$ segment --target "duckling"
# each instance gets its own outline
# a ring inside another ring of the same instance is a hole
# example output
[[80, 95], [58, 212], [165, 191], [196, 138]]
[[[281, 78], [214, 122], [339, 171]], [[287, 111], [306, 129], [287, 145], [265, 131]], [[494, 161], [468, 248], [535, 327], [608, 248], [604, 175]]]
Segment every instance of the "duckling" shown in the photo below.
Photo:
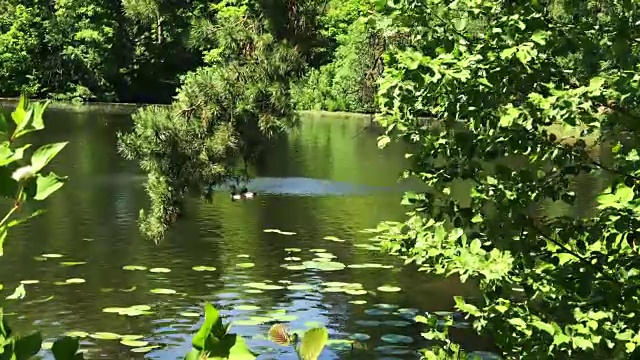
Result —
[[246, 199], [253, 199], [257, 194], [253, 192], [247, 191], [249, 190], [245, 187], [244, 187], [241, 192], [243, 197]]

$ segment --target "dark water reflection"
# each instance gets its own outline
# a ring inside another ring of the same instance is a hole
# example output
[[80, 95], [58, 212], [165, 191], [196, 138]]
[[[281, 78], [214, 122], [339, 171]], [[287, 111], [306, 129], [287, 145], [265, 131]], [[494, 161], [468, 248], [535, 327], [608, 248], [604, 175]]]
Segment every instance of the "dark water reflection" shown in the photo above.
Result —
[[[40, 280], [37, 284], [26, 285], [28, 295], [23, 301], [6, 304], [6, 311], [17, 313], [10, 320], [18, 330], [40, 329], [48, 339], [70, 331], [142, 335], [146, 341], [163, 346], [146, 354], [135, 353], [117, 341], [86, 339], [81, 347], [89, 349], [88, 358], [130, 359], [142, 358], [179, 359], [191, 348], [189, 338], [202, 320], [187, 313], [200, 312], [203, 301], [215, 302], [229, 321], [244, 320], [285, 308], [293, 329], [304, 329], [319, 321], [330, 329], [332, 339], [346, 339], [355, 332], [371, 336], [366, 343], [373, 352], [351, 354], [336, 344], [323, 354], [323, 359], [417, 358], [409, 352], [425, 346], [419, 334], [422, 329], [409, 321], [416, 312], [450, 310], [453, 295], [471, 294], [472, 289], [461, 287], [456, 281], [429, 278], [412, 267], [403, 267], [399, 260], [380, 253], [361, 230], [375, 225], [382, 220], [401, 219], [404, 211], [399, 204], [400, 194], [409, 185], [396, 183], [403, 166], [403, 148], [397, 147], [382, 151], [376, 149], [376, 133], [363, 130], [369, 119], [309, 118], [287, 140], [274, 145], [256, 167], [259, 178], [253, 186], [266, 191], [251, 202], [231, 202], [227, 192], [218, 192], [212, 204], [190, 201], [185, 219], [172, 229], [163, 243], [156, 245], [139, 237], [136, 221], [139, 209], [146, 205], [142, 176], [134, 163], [124, 162], [116, 153], [116, 132], [130, 125], [127, 115], [110, 115], [97, 112], [73, 113], [52, 111], [47, 114], [47, 131], [37, 136], [36, 142], [72, 141], [52, 166], [57, 173], [70, 176], [69, 184], [46, 202], [47, 214], [14, 231], [5, 245], [5, 256], [0, 259], [0, 272], [6, 295], [22, 280]], [[323, 249], [344, 264], [374, 263], [394, 266], [386, 269], [350, 268], [338, 271], [292, 270], [281, 267], [291, 255], [308, 261], [317, 256], [311, 249]], [[234, 331], [251, 338], [250, 345], [257, 350], [270, 345], [264, 338], [269, 325], [234, 325]], [[320, 291], [326, 282], [358, 283], [374, 293], [359, 296]], [[309, 284], [314, 290], [269, 290], [252, 294], [244, 283], [265, 282], [278, 285]], [[153, 315], [128, 317], [101, 311], [108, 307], [126, 307], [138, 304], [153, 306]], [[394, 347], [380, 339], [385, 333], [411, 336], [413, 343]], [[293, 354], [276, 347], [260, 358], [294, 359]], [[169, 268], [169, 273], [122, 270], [125, 265]], [[376, 290], [381, 284], [401, 287], [401, 292], [387, 293]], [[177, 295], [158, 295], [149, 291], [158, 288], [176, 289]], [[262, 231], [268, 228], [297, 232], [293, 237]], [[215, 272], [196, 272], [191, 267], [201, 265], [217, 267]], [[55, 285], [69, 278], [86, 279], [83, 284]], [[259, 310], [237, 310], [237, 305], [257, 305]], [[322, 239], [329, 235], [348, 240], [341, 243]], [[239, 268], [237, 263], [254, 262], [253, 268]], [[43, 259], [38, 256], [53, 253], [63, 257]], [[61, 262], [87, 262], [83, 265], [65, 266]], [[302, 251], [290, 254], [285, 248], [298, 248]], [[367, 304], [353, 304], [352, 300], [366, 300]]]

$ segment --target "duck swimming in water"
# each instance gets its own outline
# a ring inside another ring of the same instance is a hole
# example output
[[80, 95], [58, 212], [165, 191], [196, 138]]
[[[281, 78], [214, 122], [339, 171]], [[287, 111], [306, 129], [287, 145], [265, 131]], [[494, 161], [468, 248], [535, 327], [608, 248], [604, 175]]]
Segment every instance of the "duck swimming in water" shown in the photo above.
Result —
[[231, 200], [233, 201], [240, 200], [244, 197], [239, 193], [237, 192], [237, 188], [235, 186], [231, 186]]
[[253, 192], [250, 192], [246, 187], [244, 187], [241, 192], [242, 196], [246, 199], [252, 199], [257, 195]]

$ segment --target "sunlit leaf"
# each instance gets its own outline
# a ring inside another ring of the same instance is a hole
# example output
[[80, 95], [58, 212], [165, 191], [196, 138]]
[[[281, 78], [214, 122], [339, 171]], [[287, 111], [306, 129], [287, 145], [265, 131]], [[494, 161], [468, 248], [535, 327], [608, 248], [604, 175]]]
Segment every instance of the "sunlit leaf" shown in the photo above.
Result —
[[291, 342], [291, 337], [288, 332], [287, 328], [285, 324], [279, 323], [281, 324], [275, 324], [269, 329], [268, 335], [269, 339], [275, 343], [284, 346], [288, 346]]

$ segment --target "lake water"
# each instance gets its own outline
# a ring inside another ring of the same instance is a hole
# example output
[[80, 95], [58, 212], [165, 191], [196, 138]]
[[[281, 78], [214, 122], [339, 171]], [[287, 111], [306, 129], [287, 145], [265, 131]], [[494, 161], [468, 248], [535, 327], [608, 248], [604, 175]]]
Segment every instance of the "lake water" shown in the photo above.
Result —
[[[417, 359], [416, 350], [426, 346], [420, 335], [422, 327], [410, 321], [416, 313], [451, 310], [454, 295], [473, 295], [473, 287], [460, 285], [453, 279], [430, 278], [412, 266], [403, 266], [401, 260], [381, 253], [361, 230], [375, 226], [381, 220], [401, 220], [405, 210], [400, 205], [401, 193], [412, 185], [397, 183], [405, 162], [400, 145], [383, 151], [376, 148], [376, 132], [367, 129], [368, 118], [306, 117], [288, 139], [273, 145], [255, 167], [258, 178], [251, 186], [261, 193], [252, 201], [231, 202], [228, 191], [217, 191], [212, 204], [193, 200], [188, 203], [185, 218], [172, 228], [164, 241], [157, 245], [140, 237], [137, 226], [138, 211], [148, 203], [143, 188], [144, 177], [134, 163], [121, 160], [116, 151], [116, 131], [130, 127], [129, 116], [95, 111], [76, 113], [50, 110], [45, 116], [48, 129], [36, 136], [34, 142], [71, 141], [50, 167], [59, 174], [69, 176], [69, 182], [46, 202], [47, 213], [10, 233], [0, 265], [5, 295], [22, 281], [29, 280], [26, 299], [4, 304], [11, 323], [18, 331], [41, 330], [47, 340], [71, 331], [90, 333], [103, 332], [136, 335], [158, 348], [139, 354], [117, 340], [101, 340], [86, 336], [81, 343], [87, 358], [129, 359], [181, 359], [190, 348], [190, 338], [200, 325], [203, 302], [211, 302], [221, 310], [227, 322], [236, 322], [233, 331], [247, 337], [250, 347], [263, 353], [259, 359], [295, 359], [293, 353], [264, 339], [273, 319], [285, 319], [294, 331], [321, 324], [329, 328], [331, 340], [349, 339], [355, 333], [370, 349], [350, 352], [343, 343], [335, 342], [323, 353], [321, 359]], [[332, 260], [354, 266], [332, 272], [295, 267], [305, 260], [336, 257]], [[106, 308], [149, 305], [152, 314], [131, 317], [102, 311]], [[342, 283], [357, 283], [370, 293], [361, 296], [338, 291]], [[128, 265], [170, 269], [170, 273], [122, 269]], [[377, 290], [384, 285], [401, 288], [397, 293]], [[215, 267], [216, 271], [194, 271], [193, 266]], [[175, 290], [175, 294], [154, 294], [153, 289]], [[328, 235], [347, 240], [342, 243], [323, 239]], [[276, 229], [297, 234], [285, 235], [263, 230]], [[84, 279], [84, 283], [65, 284], [66, 279]], [[473, 346], [481, 350], [483, 346], [473, 339]], [[378, 268], [358, 266], [364, 264], [377, 264]]]

